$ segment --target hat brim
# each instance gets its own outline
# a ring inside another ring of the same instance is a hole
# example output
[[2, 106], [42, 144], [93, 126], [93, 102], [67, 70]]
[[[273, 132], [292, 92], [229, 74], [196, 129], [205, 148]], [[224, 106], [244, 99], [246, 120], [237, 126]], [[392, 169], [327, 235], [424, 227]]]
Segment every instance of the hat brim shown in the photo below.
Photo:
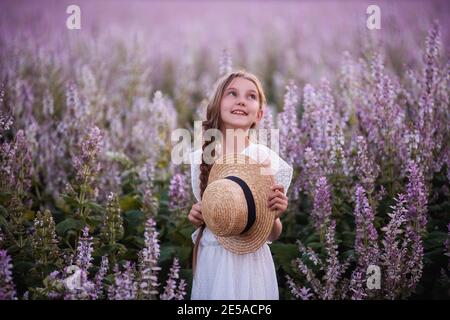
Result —
[[237, 176], [245, 181], [251, 190], [255, 201], [256, 217], [254, 224], [248, 231], [241, 235], [227, 237], [215, 235], [219, 243], [226, 249], [237, 254], [245, 254], [257, 251], [267, 240], [272, 229], [275, 218], [275, 211], [268, 208], [267, 202], [271, 187], [274, 183], [274, 175], [266, 173], [268, 168], [249, 157], [243, 154], [230, 153], [218, 158], [212, 167], [208, 179], [208, 185], [216, 180], [224, 178], [228, 176]]

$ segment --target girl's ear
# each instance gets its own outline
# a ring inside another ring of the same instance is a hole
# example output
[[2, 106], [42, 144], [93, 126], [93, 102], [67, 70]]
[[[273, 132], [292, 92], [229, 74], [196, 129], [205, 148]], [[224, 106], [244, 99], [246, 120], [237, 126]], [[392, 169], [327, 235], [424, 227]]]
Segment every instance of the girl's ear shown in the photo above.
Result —
[[261, 108], [258, 110], [256, 122], [258, 123], [263, 118], [264, 114], [264, 108]]

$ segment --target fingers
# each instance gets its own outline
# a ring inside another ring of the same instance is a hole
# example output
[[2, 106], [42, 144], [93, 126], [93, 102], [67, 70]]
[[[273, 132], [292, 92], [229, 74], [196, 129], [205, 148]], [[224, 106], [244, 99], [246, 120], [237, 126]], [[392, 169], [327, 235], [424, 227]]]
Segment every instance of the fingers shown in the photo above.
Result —
[[201, 211], [201, 202], [198, 202], [194, 204], [192, 208], [196, 210], [197, 211]]
[[276, 197], [279, 197], [283, 199], [287, 199], [287, 197], [285, 194], [278, 190], [275, 191], [273, 191], [269, 193], [268, 199], [269, 201]]
[[189, 216], [189, 220], [194, 226], [199, 227], [203, 224], [203, 221], [201, 221], [197, 219], [190, 217]]
[[190, 215], [191, 213], [193, 214], [197, 217], [201, 216], [201, 205], [198, 203], [197, 203], [193, 205], [191, 210]]
[[283, 199], [283, 198], [276, 197], [276, 198], [271, 199], [273, 200], [268, 201], [268, 205], [271, 206], [276, 203], [286, 203], [286, 204], [288, 203], [287, 199]]
[[270, 210], [275, 210], [275, 217], [276, 219], [280, 219], [284, 214], [286, 210], [286, 208], [283, 208], [279, 205], [277, 205], [277, 207], [273, 209]]
[[288, 204], [288, 200], [287, 196], [283, 193], [284, 189], [283, 185], [279, 184], [274, 184], [271, 189], [273, 190], [273, 191], [269, 193], [267, 204], [270, 209], [273, 210], [278, 209], [283, 211], [286, 209]]
[[197, 212], [193, 210], [192, 209], [188, 217], [189, 221], [195, 225], [198, 226], [202, 225], [204, 222], [202, 215], [200, 212]]
[[191, 210], [189, 213], [188, 218], [191, 223], [198, 227], [199, 226], [203, 224], [204, 222], [201, 211], [201, 202], [198, 202], [193, 205]]
[[271, 188], [271, 190], [275, 190], [277, 189], [281, 191], [283, 194], [285, 190], [284, 191], [284, 186], [281, 184], [274, 184]]
[[191, 214], [193, 217], [199, 220], [203, 221], [202, 213], [197, 211], [192, 211]]
[[268, 201], [268, 207], [271, 208], [276, 204], [279, 204], [287, 206], [288, 202], [286, 199], [278, 198], [279, 197], [275, 198], [271, 199], [273, 200]]
[[287, 205], [278, 203], [276, 204], [270, 209], [275, 210], [284, 211], [286, 210], [286, 206]]
[[188, 218], [190, 222], [194, 224], [194, 225], [198, 227], [199, 226], [203, 224], [203, 221], [196, 218], [190, 215], [189, 214]]

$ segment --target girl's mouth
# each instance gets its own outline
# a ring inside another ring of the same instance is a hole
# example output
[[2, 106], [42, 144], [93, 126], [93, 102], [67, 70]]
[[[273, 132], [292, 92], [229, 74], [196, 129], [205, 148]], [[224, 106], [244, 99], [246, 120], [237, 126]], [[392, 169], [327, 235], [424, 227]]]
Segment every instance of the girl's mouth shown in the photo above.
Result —
[[231, 112], [233, 115], [243, 116], [247, 116], [247, 113], [243, 111], [239, 110], [236, 110]]

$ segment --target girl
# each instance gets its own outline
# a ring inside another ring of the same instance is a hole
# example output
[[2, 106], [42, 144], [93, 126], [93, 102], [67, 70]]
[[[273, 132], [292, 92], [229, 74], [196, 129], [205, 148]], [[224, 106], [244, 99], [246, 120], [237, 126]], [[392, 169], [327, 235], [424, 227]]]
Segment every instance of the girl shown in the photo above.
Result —
[[[267, 200], [268, 207], [277, 211], [277, 217], [274, 221], [272, 230], [267, 242], [255, 252], [241, 255], [235, 254], [223, 248], [209, 229], [204, 226], [201, 210], [201, 198], [206, 188], [209, 174], [212, 164], [207, 164], [202, 156], [203, 152], [208, 145], [216, 141], [203, 141], [202, 149], [190, 153], [193, 192], [198, 202], [193, 205], [188, 217], [197, 229], [192, 236], [194, 244], [193, 268], [194, 272], [191, 299], [279, 299], [278, 286], [274, 264], [268, 244], [279, 238], [283, 227], [279, 217], [287, 210], [288, 200], [286, 193], [292, 178], [292, 168], [281, 158], [276, 159], [280, 165], [274, 175], [276, 184], [272, 186], [272, 191]], [[244, 71], [236, 71], [224, 76], [217, 82], [216, 87], [208, 104], [206, 119], [202, 122], [203, 132], [214, 127], [222, 132], [222, 141], [217, 142], [217, 149], [220, 154], [235, 153], [243, 153], [259, 161], [261, 155], [265, 156], [265, 165], [270, 165], [278, 155], [264, 145], [251, 142], [249, 138], [249, 130], [255, 127], [263, 117], [266, 100], [260, 82], [254, 75]], [[226, 129], [232, 129], [234, 134], [232, 139], [227, 140]], [[246, 143], [234, 143], [234, 138]], [[212, 148], [212, 155], [214, 158], [216, 149]]]

